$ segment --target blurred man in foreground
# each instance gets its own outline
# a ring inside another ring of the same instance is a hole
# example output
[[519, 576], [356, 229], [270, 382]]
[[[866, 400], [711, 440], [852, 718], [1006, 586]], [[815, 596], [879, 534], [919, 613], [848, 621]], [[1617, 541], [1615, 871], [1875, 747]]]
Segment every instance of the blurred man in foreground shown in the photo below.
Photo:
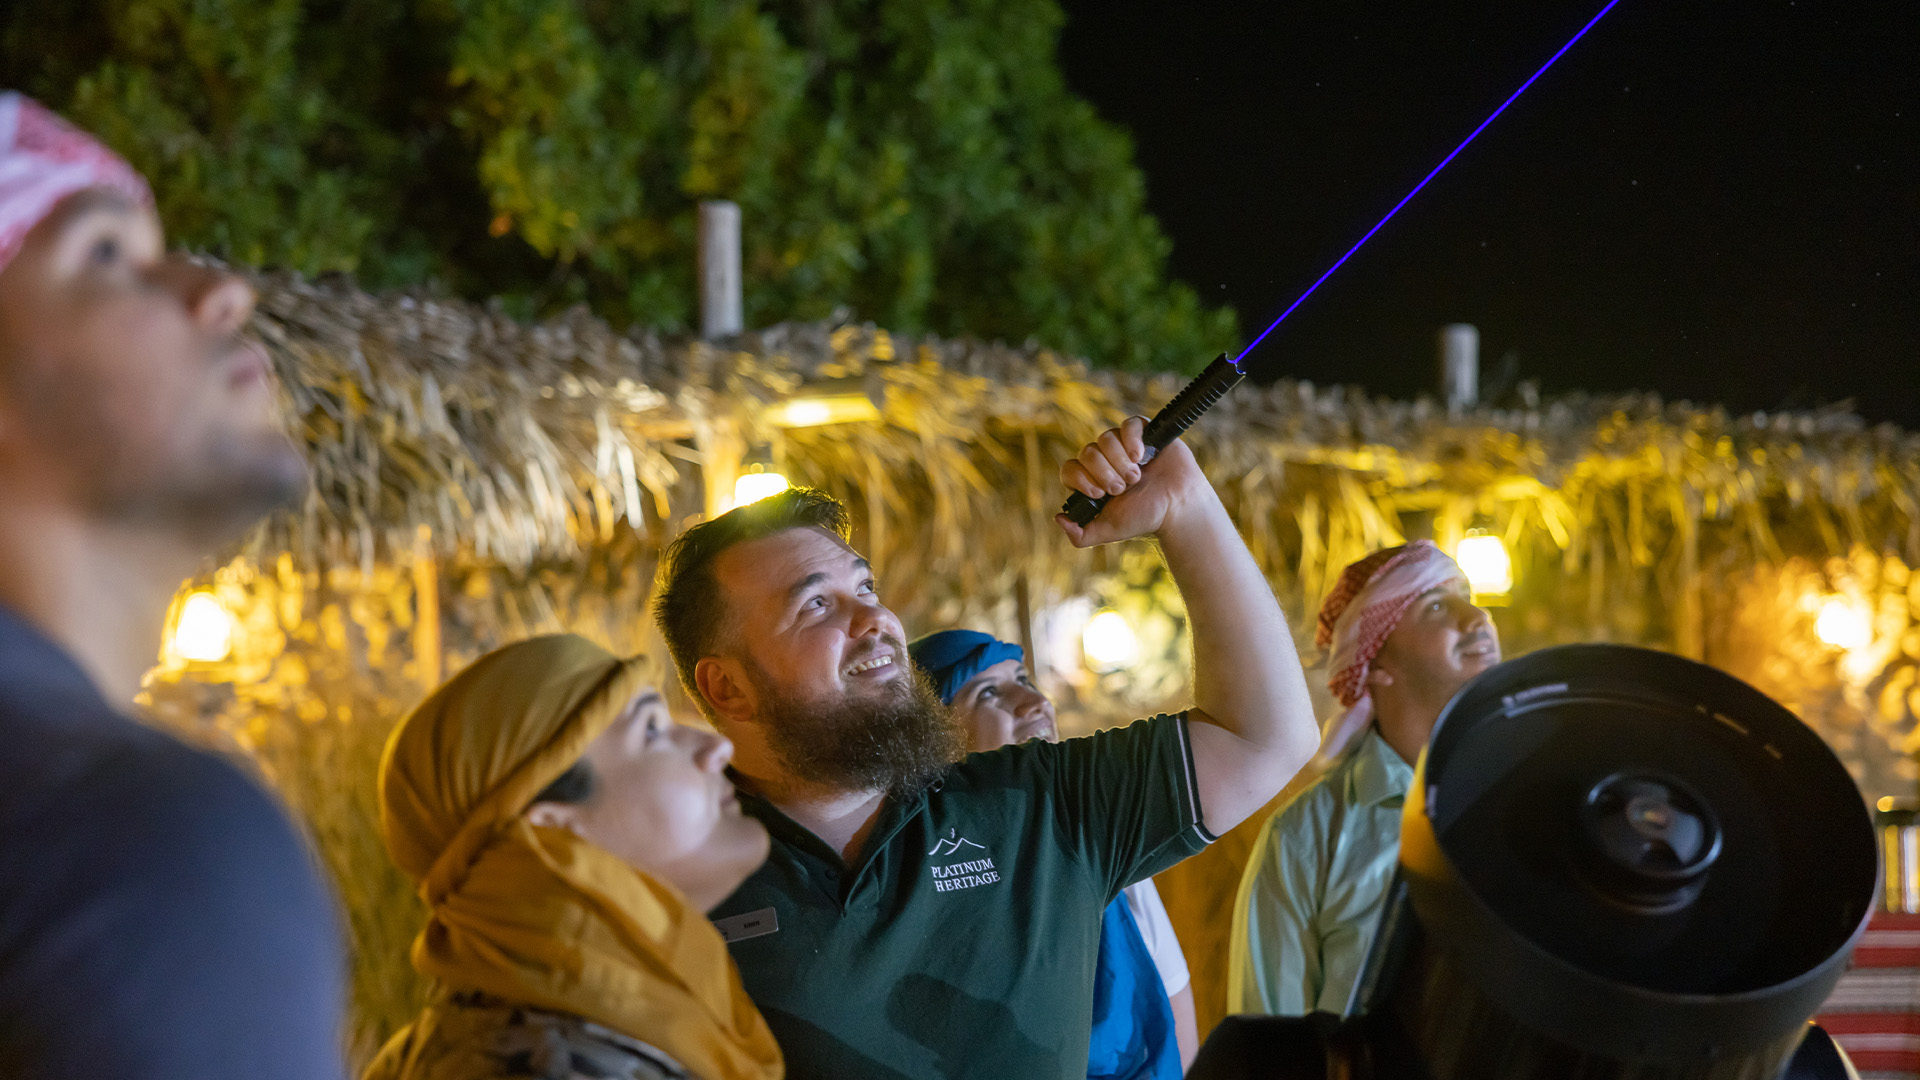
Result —
[[[1198, 1050], [1197, 1022], [1189, 971], [1183, 951], [1152, 879], [1130, 884], [1104, 912], [1095, 977], [1094, 1004], [1087, 1076], [1101, 1080], [1178, 1080]], [[979, 753], [1037, 738], [1054, 743], [1060, 738], [1052, 702], [1036, 687], [1024, 662], [1022, 647], [979, 632], [955, 629], [926, 634], [908, 646], [916, 667], [927, 675], [940, 699], [951, 708], [965, 733], [969, 753]]]
[[1228, 1012], [1303, 1015], [1316, 1011], [1343, 1014], [1397, 862], [1402, 804], [1416, 760], [1446, 702], [1472, 678], [1501, 661], [1499, 638], [1487, 613], [1472, 604], [1470, 586], [1458, 566], [1432, 542], [1423, 540], [1373, 553], [1347, 567], [1320, 609], [1316, 642], [1329, 653], [1329, 688], [1346, 710], [1329, 724], [1319, 760], [1329, 766], [1324, 775], [1278, 811], [1263, 827], [1236, 898], [1228, 986]]
[[255, 299], [245, 282], [167, 254], [145, 182], [106, 148], [19, 94], [0, 94], [0, 748], [0, 1076], [338, 1080], [342, 976], [334, 913], [307, 851], [278, 807], [232, 766], [133, 722], [124, 711], [152, 663], [171, 595], [221, 546], [306, 489], [304, 462], [276, 425], [265, 354], [239, 337]]
[[1076, 547], [1154, 535], [1184, 596], [1194, 634], [1194, 709], [1058, 743], [1033, 741], [967, 757], [957, 724], [910, 665], [900, 621], [882, 603], [868, 562], [849, 547], [845, 509], [819, 492], [791, 490], [688, 530], [663, 557], [655, 612], [689, 694], [737, 747], [733, 771], [745, 808], [770, 828], [770, 861], [713, 912], [797, 1079], [997, 1077], [1084, 1080], [1101, 914], [1124, 888], [1186, 858], [1266, 803], [1308, 758], [1316, 742], [1307, 690], [1278, 603], [1186, 446], [1174, 441], [1144, 471], [1140, 418], [1103, 434], [1061, 470], [1068, 487], [1116, 497], [1086, 530], [1060, 520]]

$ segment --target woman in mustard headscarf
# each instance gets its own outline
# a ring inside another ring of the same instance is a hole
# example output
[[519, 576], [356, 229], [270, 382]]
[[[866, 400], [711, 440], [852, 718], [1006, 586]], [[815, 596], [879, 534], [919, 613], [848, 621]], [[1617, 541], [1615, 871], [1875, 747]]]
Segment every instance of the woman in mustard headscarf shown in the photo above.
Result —
[[388, 743], [380, 769], [381, 825], [391, 857], [416, 882], [429, 914], [411, 961], [437, 984], [429, 1007], [388, 1043], [366, 1073], [367, 1080], [614, 1077], [648, 1080], [780, 1080], [783, 1060], [764, 1021], [744, 992], [723, 941], [704, 913], [731, 893], [767, 856], [765, 828], [741, 813], [723, 769], [733, 750], [726, 738], [674, 724], [640, 660], [622, 660], [578, 636], [558, 635], [524, 641], [486, 654], [443, 686], [402, 721]]

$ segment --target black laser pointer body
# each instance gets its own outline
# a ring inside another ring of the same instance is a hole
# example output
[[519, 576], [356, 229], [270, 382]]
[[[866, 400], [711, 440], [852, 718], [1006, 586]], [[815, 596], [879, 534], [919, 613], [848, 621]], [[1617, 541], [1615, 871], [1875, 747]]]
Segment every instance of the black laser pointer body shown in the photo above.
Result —
[[[1151, 461], [1158, 451], [1183, 434], [1206, 410], [1246, 377], [1227, 353], [1222, 353], [1147, 422], [1142, 435], [1146, 448], [1146, 461]], [[1099, 514], [1112, 496], [1092, 498], [1075, 491], [1066, 502], [1062, 511], [1075, 524], [1085, 527]]]

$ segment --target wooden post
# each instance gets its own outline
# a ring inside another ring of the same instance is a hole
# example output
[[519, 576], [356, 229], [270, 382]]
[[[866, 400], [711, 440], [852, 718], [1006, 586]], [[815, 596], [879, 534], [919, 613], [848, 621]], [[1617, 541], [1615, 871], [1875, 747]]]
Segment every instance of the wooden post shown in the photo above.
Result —
[[1034, 630], [1034, 615], [1030, 582], [1025, 570], [1015, 573], [1015, 604], [1019, 635], [1029, 675], [1037, 685], [1041, 682], [1043, 675], [1042, 659], [1037, 651]]
[[735, 482], [739, 476], [747, 446], [734, 413], [705, 416], [696, 421], [695, 441], [703, 462], [702, 474], [705, 491], [705, 515], [710, 519], [731, 509]]
[[[1043, 581], [1053, 538], [1052, 523], [1042, 486], [1042, 470], [1038, 432], [1029, 426], [1022, 434], [1025, 465], [1025, 502], [1030, 521], [1030, 532], [1034, 539], [1033, 553], [1027, 565], [1040, 573]], [[1036, 646], [1034, 600], [1028, 571], [1023, 569], [1016, 575], [1015, 586], [1016, 613], [1022, 646], [1032, 681], [1037, 685], [1046, 686], [1046, 658], [1039, 653]]]
[[1439, 333], [1439, 359], [1440, 393], [1449, 413], [1457, 413], [1478, 405], [1478, 361], [1479, 339], [1477, 328], [1471, 324], [1457, 323], [1443, 326]]
[[438, 595], [438, 568], [430, 526], [420, 523], [416, 528], [411, 573], [414, 589], [415, 604], [413, 638], [416, 672], [421, 683], [430, 692], [440, 684], [443, 665], [440, 605]]
[[738, 204], [728, 201], [711, 200], [699, 203], [698, 230], [698, 254], [700, 283], [701, 333], [703, 338], [711, 339], [735, 335], [743, 329], [740, 221]]

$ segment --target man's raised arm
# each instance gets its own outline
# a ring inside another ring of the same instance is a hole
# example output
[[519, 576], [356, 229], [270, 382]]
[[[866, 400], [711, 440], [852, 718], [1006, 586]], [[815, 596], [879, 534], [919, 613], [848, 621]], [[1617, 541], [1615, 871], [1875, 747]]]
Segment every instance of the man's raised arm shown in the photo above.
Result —
[[1312, 756], [1318, 745], [1318, 731], [1295, 646], [1273, 593], [1189, 449], [1177, 440], [1161, 450], [1149, 469], [1141, 469], [1143, 419], [1135, 417], [1106, 432], [1061, 468], [1063, 483], [1091, 497], [1116, 496], [1085, 530], [1060, 515], [1057, 519], [1077, 548], [1148, 535], [1155, 537], [1187, 607], [1194, 657], [1194, 709], [1189, 715], [1189, 728], [1205, 826], [1219, 836], [1263, 807]]

